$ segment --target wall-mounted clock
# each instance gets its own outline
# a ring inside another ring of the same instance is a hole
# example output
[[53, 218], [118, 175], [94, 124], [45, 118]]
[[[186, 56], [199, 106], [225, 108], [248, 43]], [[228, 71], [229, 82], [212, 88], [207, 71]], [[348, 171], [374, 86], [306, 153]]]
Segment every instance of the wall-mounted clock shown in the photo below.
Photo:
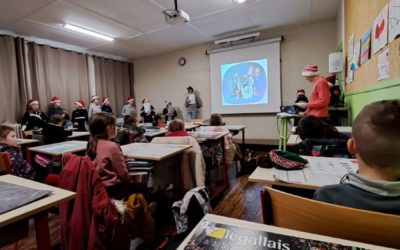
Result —
[[186, 59], [184, 57], [180, 57], [182, 58], [179, 58], [178, 63], [180, 66], [184, 66], [186, 63]]

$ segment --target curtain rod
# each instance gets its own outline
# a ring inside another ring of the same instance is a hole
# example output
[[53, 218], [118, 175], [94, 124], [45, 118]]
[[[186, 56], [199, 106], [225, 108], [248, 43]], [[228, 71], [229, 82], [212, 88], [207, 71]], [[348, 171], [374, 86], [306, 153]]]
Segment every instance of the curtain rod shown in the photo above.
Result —
[[261, 40], [255, 42], [251, 42], [243, 44], [235, 45], [227, 47], [219, 48], [214, 49], [206, 50], [206, 54], [208, 55], [222, 52], [239, 49], [251, 47], [260, 45], [272, 43], [276, 42], [280, 42], [284, 40], [284, 37], [282, 36], [274, 38]]

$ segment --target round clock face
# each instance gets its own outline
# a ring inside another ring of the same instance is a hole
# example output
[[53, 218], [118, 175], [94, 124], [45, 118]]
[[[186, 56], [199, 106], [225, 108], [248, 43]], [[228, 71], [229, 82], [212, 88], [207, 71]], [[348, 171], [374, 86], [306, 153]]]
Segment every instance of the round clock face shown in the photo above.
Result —
[[180, 57], [182, 58], [179, 58], [178, 63], [180, 66], [184, 66], [186, 63], [186, 59], [184, 57]]

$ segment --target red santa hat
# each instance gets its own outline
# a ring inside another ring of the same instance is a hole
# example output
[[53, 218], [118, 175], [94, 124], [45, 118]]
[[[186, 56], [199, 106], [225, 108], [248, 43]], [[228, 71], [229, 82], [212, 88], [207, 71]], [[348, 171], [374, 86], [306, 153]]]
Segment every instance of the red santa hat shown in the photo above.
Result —
[[308, 65], [304, 66], [302, 73], [303, 76], [315, 76], [319, 75], [318, 68], [318, 66], [313, 64], [306, 64]]
[[90, 99], [91, 101], [92, 102], [97, 99], [98, 99], [100, 98], [96, 95], [92, 95]]
[[149, 99], [145, 98], [142, 100], [142, 104], [143, 103], [149, 102]]
[[297, 95], [302, 94], [304, 95], [305, 94], [305, 90], [303, 89], [298, 89], [297, 91]]
[[75, 101], [74, 103], [80, 106], [81, 107], [85, 107], [85, 105], [84, 101], [80, 99], [80, 100]]
[[108, 97], [102, 97], [102, 103], [104, 103], [110, 100]]
[[59, 97], [55, 96], [54, 95], [51, 99], [51, 103], [61, 102], [61, 99]]
[[28, 102], [28, 106], [31, 106], [36, 104], [39, 105], [39, 101], [38, 101], [34, 99], [30, 99]]
[[127, 102], [134, 102], [134, 98], [129, 96], [127, 99]]

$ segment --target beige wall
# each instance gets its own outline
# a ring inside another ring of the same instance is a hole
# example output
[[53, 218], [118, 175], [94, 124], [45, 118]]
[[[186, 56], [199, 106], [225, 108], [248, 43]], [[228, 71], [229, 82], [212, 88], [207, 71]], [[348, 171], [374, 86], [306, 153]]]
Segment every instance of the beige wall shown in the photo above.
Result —
[[[205, 45], [147, 58], [139, 59], [134, 61], [135, 81], [135, 90], [138, 108], [142, 107], [140, 101], [145, 97], [150, 98], [157, 111], [161, 111], [165, 100], [171, 100], [181, 111], [185, 115], [184, 103], [186, 91], [186, 86], [191, 85], [199, 92], [204, 104], [201, 113], [203, 119], [210, 116], [210, 72], [209, 58], [204, 52], [214, 44], [205, 44]], [[302, 88], [309, 94], [312, 86], [304, 80], [301, 75], [302, 67], [308, 63], [319, 64], [322, 75], [326, 75], [328, 71], [328, 54], [336, 50], [337, 42], [337, 20], [331, 20], [318, 23], [272, 29], [262, 32], [263, 38], [271, 38], [284, 35], [284, 40], [281, 45], [282, 105], [291, 105], [295, 99], [297, 89]], [[253, 139], [278, 139], [276, 118], [275, 114], [245, 115], [238, 115], [224, 116], [224, 120], [229, 124], [247, 124], [246, 138]], [[182, 67], [177, 64], [179, 57], [184, 57], [188, 60], [186, 65]]]

